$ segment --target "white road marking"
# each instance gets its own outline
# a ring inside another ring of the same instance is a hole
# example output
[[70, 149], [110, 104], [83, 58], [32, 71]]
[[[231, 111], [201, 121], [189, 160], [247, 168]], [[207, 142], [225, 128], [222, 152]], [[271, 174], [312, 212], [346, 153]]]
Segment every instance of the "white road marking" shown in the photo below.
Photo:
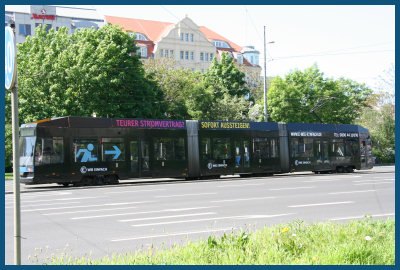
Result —
[[200, 213], [186, 214], [180, 215], [162, 216], [155, 217], [139, 218], [133, 219], [117, 220], [120, 222], [126, 222], [139, 221], [146, 220], [163, 219], [173, 218], [186, 217], [194, 216], [209, 215], [214, 215], [218, 213], [214, 212], [203, 212], [205, 213]]
[[33, 193], [35, 194], [29, 193], [22, 193], [21, 196], [23, 198], [31, 198], [38, 197], [51, 196], [66, 195], [70, 195], [73, 193], [71, 192], [47, 192], [44, 194], [39, 194]]
[[[32, 212], [37, 211], [56, 210], [64, 209], [77, 208], [82, 208], [95, 207], [112, 206], [117, 205], [114, 203], [111, 203], [107, 204], [101, 204], [89, 205], [71, 206], [62, 207], [44, 208], [35, 209], [25, 210], [20, 211], [22, 212]], [[143, 201], [141, 202], [137, 202], [121, 203], [118, 205], [122, 205], [139, 204], [153, 202], [157, 202], [155, 201]]]
[[344, 201], [342, 202], [333, 202], [325, 203], [309, 204], [297, 205], [287, 206], [291, 208], [308, 207], [318, 206], [331, 205], [346, 204], [350, 204], [355, 202], [353, 201]]
[[157, 235], [153, 235], [137, 237], [120, 239], [113, 239], [109, 241], [116, 242], [124, 241], [135, 240], [146, 239], [173, 236], [187, 235], [194, 234], [206, 233], [224, 231], [231, 231], [233, 230], [232, 226], [227, 228], [213, 229], [209, 230], [197, 231], [193, 231], [177, 233], [173, 233], [169, 234], [169, 233]]
[[378, 190], [362, 190], [358, 191], [353, 191], [339, 192], [335, 192], [327, 193], [331, 195], [344, 194], [360, 193], [369, 192], [375, 192]]
[[367, 216], [378, 217], [390, 216], [394, 216], [396, 214], [394, 213], [390, 213], [386, 214], [382, 214], [368, 215], [361, 216], [345, 217], [341, 217], [329, 219], [331, 221], [345, 220], [352, 219], [358, 219], [363, 218]]
[[134, 209], [138, 207], [136, 206], [132, 206], [130, 207], [111, 208], [95, 209], [86, 210], [74, 211], [60, 212], [54, 213], [42, 214], [47, 216], [56, 215], [72, 214], [79, 213], [98, 212], [106, 211], [123, 210], [130, 209]]
[[248, 198], [236, 199], [220, 200], [210, 201], [214, 203], [225, 202], [232, 202], [241, 201], [256, 200], [273, 199], [277, 198], [275, 197], [256, 197], [252, 198]]
[[187, 194], [171, 195], [166, 195], [154, 196], [157, 198], [164, 198], [175, 197], [192, 196], [210, 195], [214, 195], [218, 193], [193, 193], [191, 194]]
[[254, 219], [271, 218], [276, 217], [290, 215], [294, 213], [289, 213], [287, 214], [266, 215], [259, 215], [239, 216], [232, 216], [213, 218], [196, 219], [188, 220], [174, 221], [166, 222], [154, 223], [142, 224], [138, 224], [132, 225], [130, 226], [137, 227], [142, 227], [151, 226], [164, 225], [173, 224], [184, 223], [188, 223], [206, 221], [220, 220], [229, 219]]
[[353, 181], [351, 182], [358, 183], [370, 182], [374, 182], [389, 181], [394, 181], [394, 179], [378, 179], [380, 180], [376, 179], [378, 180], [363, 180]]
[[220, 188], [232, 187], [236, 187], [251, 186], [261, 186], [266, 184], [262, 183], [249, 183], [247, 184], [240, 184], [228, 185], [224, 185], [216, 186]]
[[347, 179], [334, 179], [330, 180], [315, 180], [301, 181], [304, 183], [308, 183], [323, 182], [329, 182], [343, 180], [349, 180]]
[[288, 190], [292, 190], [303, 189], [311, 189], [316, 187], [314, 186], [310, 186], [312, 187], [296, 187], [286, 188], [282, 188], [268, 189], [271, 191]]
[[145, 192], [160, 191], [164, 191], [167, 189], [151, 189], [147, 190], [138, 190], [118, 191], [109, 192], [105, 192], [105, 194], [112, 194], [127, 193]]
[[20, 201], [24, 203], [31, 202], [45, 202], [62, 201], [75, 200], [86, 199], [101, 198], [99, 197], [78, 197], [74, 198], [63, 198], [59, 199], [45, 200], [38, 200], [28, 201], [22, 200]]
[[85, 219], [98, 218], [109, 217], [122, 216], [131, 215], [150, 214], [155, 213], [172, 212], [176, 212], [194, 210], [204, 209], [215, 208], [219, 206], [208, 206], [206, 207], [198, 207], [188, 208], [168, 209], [158, 210], [148, 211], [136, 212], [126, 213], [110, 214], [104, 215], [90, 216], [76, 217], [70, 218], [73, 220]]
[[390, 182], [373, 182], [371, 183], [364, 183], [352, 184], [355, 185], [372, 185], [387, 184], [394, 184]]
[[[77, 204], [82, 202], [76, 201], [73, 202], [66, 202], [54, 203], [48, 204], [50, 203], [44, 204], [22, 204], [22, 206], [20, 207], [24, 208], [28, 206], [30, 207], [47, 206], [61, 205], [70, 204]], [[7, 207], [4, 208], [13, 208], [13, 206], [10, 207], [7, 206]]]

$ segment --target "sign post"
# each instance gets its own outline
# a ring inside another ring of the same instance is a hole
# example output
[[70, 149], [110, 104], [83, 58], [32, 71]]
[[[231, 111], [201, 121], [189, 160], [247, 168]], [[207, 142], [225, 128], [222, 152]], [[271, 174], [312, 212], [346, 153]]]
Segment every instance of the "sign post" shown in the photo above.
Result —
[[5, 89], [11, 89], [12, 95], [11, 94], [12, 117], [12, 128], [13, 150], [13, 166], [14, 188], [14, 262], [17, 266], [21, 264], [21, 230], [20, 207], [20, 193], [19, 160], [19, 135], [18, 104], [17, 81], [16, 46], [14, 36], [14, 32], [12, 28], [6, 26], [5, 31]]

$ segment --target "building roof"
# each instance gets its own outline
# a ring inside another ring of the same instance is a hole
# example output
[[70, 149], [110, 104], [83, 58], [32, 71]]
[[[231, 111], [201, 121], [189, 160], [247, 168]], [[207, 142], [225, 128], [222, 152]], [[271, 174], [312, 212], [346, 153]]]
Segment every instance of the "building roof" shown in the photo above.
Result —
[[215, 32], [204, 26], [200, 26], [199, 28], [203, 33], [209, 41], [216, 40], [220, 41], [224, 41], [228, 43], [235, 51], [240, 52], [242, 49], [243, 48]]
[[[147, 20], [130, 18], [126, 18], [109, 16], [105, 16], [106, 21], [114, 25], [118, 24], [124, 28], [124, 30], [129, 30], [133, 32], [138, 32], [146, 35], [151, 41], [156, 42], [160, 37], [167, 27], [172, 25], [174, 23]], [[199, 29], [206, 37], [210, 42], [213, 40], [225, 41], [232, 47], [234, 51], [240, 52], [243, 48], [215, 32], [204, 26], [200, 26]]]
[[140, 19], [126, 18], [110, 16], [105, 16], [106, 21], [114, 25], [119, 24], [125, 30], [129, 30], [133, 32], [136, 32], [144, 34], [150, 40], [154, 42], [157, 41], [164, 31], [168, 26], [172, 25], [172, 23], [147, 20]]

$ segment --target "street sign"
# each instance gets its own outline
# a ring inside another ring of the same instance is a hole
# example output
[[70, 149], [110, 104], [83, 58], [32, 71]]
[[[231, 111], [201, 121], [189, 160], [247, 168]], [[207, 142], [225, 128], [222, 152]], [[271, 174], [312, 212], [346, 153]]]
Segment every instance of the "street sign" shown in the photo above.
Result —
[[16, 75], [16, 52], [14, 40], [14, 34], [12, 28], [8, 27], [5, 27], [5, 87], [6, 89], [10, 89], [14, 86]]

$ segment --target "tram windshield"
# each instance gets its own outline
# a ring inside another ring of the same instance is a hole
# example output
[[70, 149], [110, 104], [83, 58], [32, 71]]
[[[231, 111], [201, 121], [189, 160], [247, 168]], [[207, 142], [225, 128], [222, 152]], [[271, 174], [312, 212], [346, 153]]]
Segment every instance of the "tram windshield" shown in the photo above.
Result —
[[32, 172], [33, 170], [33, 160], [34, 150], [36, 139], [36, 137], [31, 136], [33, 137], [21, 137], [20, 140], [20, 171], [23, 172]]

